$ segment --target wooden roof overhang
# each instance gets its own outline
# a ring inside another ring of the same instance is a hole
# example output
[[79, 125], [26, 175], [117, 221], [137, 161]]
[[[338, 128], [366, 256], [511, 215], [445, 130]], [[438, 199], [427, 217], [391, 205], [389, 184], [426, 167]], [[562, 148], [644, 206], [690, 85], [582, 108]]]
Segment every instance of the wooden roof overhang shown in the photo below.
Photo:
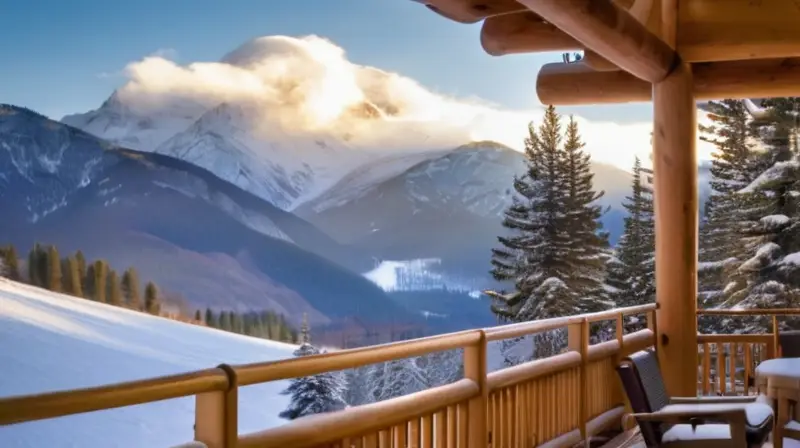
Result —
[[480, 39], [482, 47], [491, 55], [556, 51], [585, 51], [582, 62], [547, 64], [540, 69], [536, 85], [541, 103], [559, 105], [617, 103], [650, 101], [653, 84], [663, 80], [680, 62], [691, 63], [694, 77], [693, 93], [696, 99], [796, 96], [800, 94], [800, 2], [793, 0], [613, 0], [416, 0], [448, 19], [463, 23], [483, 22]]

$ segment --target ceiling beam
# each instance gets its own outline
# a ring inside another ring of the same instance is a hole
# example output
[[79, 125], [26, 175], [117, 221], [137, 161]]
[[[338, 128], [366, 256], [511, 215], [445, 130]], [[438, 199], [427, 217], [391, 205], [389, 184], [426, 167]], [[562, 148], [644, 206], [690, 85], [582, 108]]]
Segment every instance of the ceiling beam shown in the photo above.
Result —
[[608, 0], [519, 0], [519, 2], [581, 43], [583, 47], [591, 50], [615, 65], [641, 79], [653, 83], [663, 80], [673, 68], [679, 59], [675, 51], [638, 21], [624, 9]]
[[[692, 65], [694, 77], [694, 96], [698, 100], [737, 98], [800, 96], [800, 57], [790, 59], [777, 59], [700, 63]], [[622, 71], [595, 71], [583, 63], [554, 63], [543, 65], [538, 75], [536, 89], [542, 104], [563, 105], [611, 104], [638, 102], [646, 102], [652, 100], [652, 91], [651, 84]]]
[[771, 0], [767, 1], [739, 0], [678, 0], [678, 24], [677, 47], [684, 61], [719, 61], [792, 57], [800, 57], [800, 6], [796, 0]]
[[486, 18], [483, 23], [480, 36], [481, 44], [484, 50], [490, 55], [497, 56], [520, 53], [579, 50], [581, 46], [577, 41], [540, 17], [531, 11], [525, 11], [517, 13], [505, 14]]
[[[683, 61], [690, 62], [714, 62], [736, 60], [800, 57], [800, 10], [783, 1], [755, 2], [748, 0], [679, 0], [678, 25], [680, 32], [677, 36], [677, 49]], [[481, 39], [487, 52], [495, 56], [508, 54], [550, 51], [576, 51], [586, 48], [583, 44], [529, 11], [525, 11], [486, 18], [481, 33]], [[619, 0], [617, 4], [623, 9], [630, 5], [629, 11], [632, 16], [643, 15], [639, 7], [645, 3]]]
[[412, 0], [420, 3], [425, 4], [428, 8], [441, 15], [455, 21], [468, 24], [477, 22], [491, 16], [527, 10], [526, 8], [515, 0]]

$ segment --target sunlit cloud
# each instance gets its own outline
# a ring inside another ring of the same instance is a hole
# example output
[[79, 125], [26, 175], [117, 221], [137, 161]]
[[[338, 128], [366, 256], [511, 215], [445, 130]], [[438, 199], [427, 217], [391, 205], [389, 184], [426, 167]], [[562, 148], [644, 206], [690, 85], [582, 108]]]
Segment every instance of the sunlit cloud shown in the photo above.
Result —
[[[177, 102], [190, 101], [211, 108], [223, 102], [245, 105], [260, 116], [252, 122], [277, 125], [300, 132], [327, 132], [347, 135], [353, 145], [372, 148], [417, 149], [462, 144], [474, 140], [494, 140], [521, 151], [529, 122], [540, 123], [543, 113], [542, 107], [532, 107], [528, 110], [509, 110], [479, 100], [449, 97], [435, 92], [406, 76], [350, 62], [344, 50], [328, 40], [315, 36], [301, 37], [269, 36], [253, 39], [226, 55], [220, 61], [177, 64], [174, 50], [162, 50], [128, 65], [124, 72], [128, 80], [119, 91], [120, 97], [133, 108], [145, 112], [169, 108]], [[649, 163], [652, 124], [650, 120], [629, 124], [588, 120], [578, 116], [577, 120], [587, 148], [594, 159], [629, 168], [635, 154]], [[699, 149], [701, 159], [710, 157], [711, 149], [708, 144], [700, 142]], [[699, 120], [706, 121], [704, 114], [699, 113]]]

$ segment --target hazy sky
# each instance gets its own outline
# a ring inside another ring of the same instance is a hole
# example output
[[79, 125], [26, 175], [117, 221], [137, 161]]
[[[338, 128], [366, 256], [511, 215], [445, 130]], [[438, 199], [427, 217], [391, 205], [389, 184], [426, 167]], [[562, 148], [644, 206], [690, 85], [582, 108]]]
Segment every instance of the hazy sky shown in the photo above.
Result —
[[[114, 89], [125, 82], [121, 70], [129, 63], [157, 52], [179, 63], [214, 61], [253, 37], [280, 34], [294, 36], [314, 34], [327, 38], [345, 49], [351, 61], [403, 74], [442, 94], [468, 98], [476, 97], [495, 103], [502, 108], [527, 109], [539, 104], [535, 91], [535, 76], [542, 63], [561, 60], [558, 54], [491, 57], [484, 53], [479, 44], [480, 25], [465, 25], [451, 22], [408, 0], [143, 0], [131, 1], [69, 0], [4, 1], [0, 11], [0, 95], [0, 102], [25, 106], [57, 119], [68, 113], [81, 112], [98, 107]], [[650, 104], [622, 106], [593, 106], [561, 110], [578, 113], [586, 118], [625, 122], [648, 122], [652, 116]]]

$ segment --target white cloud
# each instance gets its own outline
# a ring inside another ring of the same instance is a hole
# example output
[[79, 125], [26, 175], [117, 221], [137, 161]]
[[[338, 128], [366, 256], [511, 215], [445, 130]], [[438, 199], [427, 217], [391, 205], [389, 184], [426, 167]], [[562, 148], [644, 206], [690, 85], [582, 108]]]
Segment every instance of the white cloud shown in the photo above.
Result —
[[[169, 57], [174, 51], [162, 51], [128, 65], [124, 71], [129, 80], [120, 91], [121, 98], [129, 105], [144, 112], [165, 108], [176, 102], [190, 101], [209, 107], [224, 102], [245, 104], [263, 113], [258, 122], [279, 124], [298, 131], [347, 133], [357, 145], [379, 147], [427, 147], [462, 144], [470, 140], [495, 140], [521, 150], [529, 121], [540, 122], [543, 111], [540, 106], [527, 110], [508, 110], [478, 101], [448, 97], [431, 91], [410, 78], [376, 68], [351, 63], [342, 48], [325, 39], [315, 36], [296, 38], [281, 36], [268, 36], [249, 41], [216, 62], [197, 62], [186, 65], [175, 64]], [[594, 158], [628, 168], [635, 154], [648, 161], [652, 125], [649, 120], [634, 124], [591, 121], [576, 116], [588, 149]], [[701, 143], [700, 158], [708, 158], [710, 151], [707, 144]]]

